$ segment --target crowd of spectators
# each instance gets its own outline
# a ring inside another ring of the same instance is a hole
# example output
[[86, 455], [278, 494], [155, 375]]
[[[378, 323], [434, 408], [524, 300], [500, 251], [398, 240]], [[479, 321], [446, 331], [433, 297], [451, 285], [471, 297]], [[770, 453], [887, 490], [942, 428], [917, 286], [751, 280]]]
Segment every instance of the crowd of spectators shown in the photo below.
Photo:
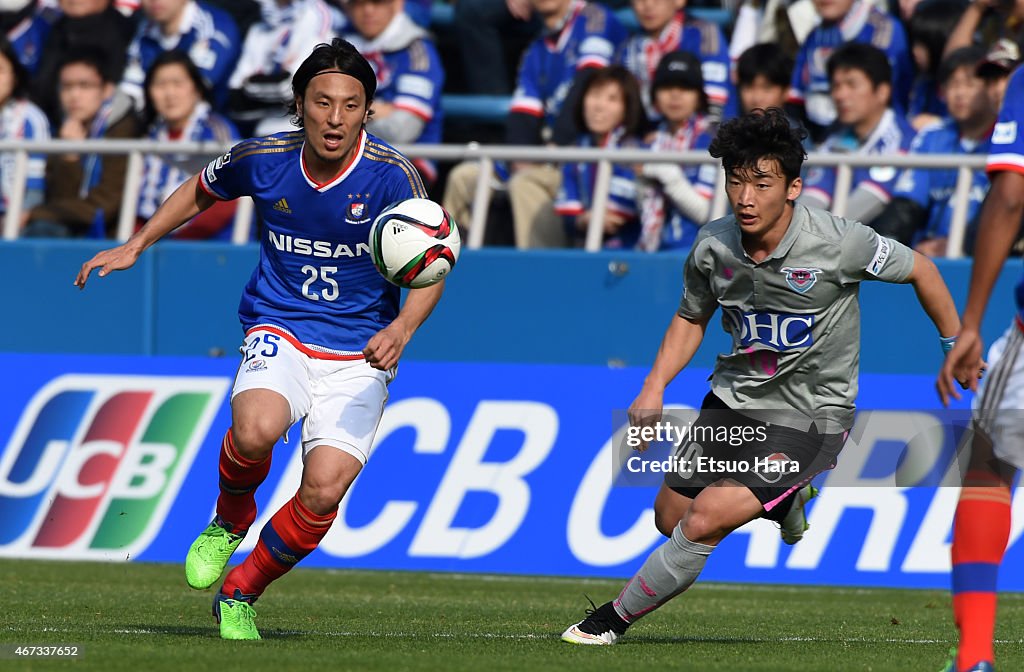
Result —
[[[549, 145], [648, 148], [655, 152], [704, 149], [722, 120], [757, 107], [785, 107], [793, 123], [809, 130], [807, 150], [879, 156], [873, 167], [855, 170], [845, 213], [936, 257], [946, 254], [957, 169], [898, 169], [884, 164], [884, 156], [905, 153], [986, 154], [1007, 79], [1019, 62], [1024, 33], [1024, 0], [730, 0], [727, 25], [695, 18], [682, 0], [457, 0], [445, 33], [453, 48], [441, 49], [431, 31], [431, 0], [5, 0], [0, 15], [0, 137], [7, 139], [151, 138], [166, 143], [201, 140], [224, 142], [291, 129], [287, 111], [292, 71], [317, 44], [339, 34], [355, 44], [377, 71], [378, 89], [369, 131], [394, 144], [439, 143], [448, 139], [441, 98], [452, 78], [471, 94], [509, 96], [510, 107], [502, 125], [505, 142], [538, 147], [537, 161], [495, 165], [491, 225], [507, 222], [509, 241], [521, 248], [581, 246], [592, 215], [594, 164], [546, 164], [542, 150]], [[717, 172], [711, 167], [653, 163], [615, 166], [602, 222], [604, 247], [650, 251], [685, 249], [709, 217]], [[21, 235], [39, 237], [101, 237], [113, 234], [121, 206], [126, 156], [71, 153], [29, 156]], [[464, 227], [469, 224], [480, 165], [443, 166], [415, 161], [432, 193]], [[194, 156], [146, 156], [137, 211], [140, 225], [197, 166]], [[176, 232], [182, 238], [227, 238], [234, 209], [227, 203]], [[828, 208], [835, 196], [835, 170], [810, 166], [804, 176], [803, 203]], [[969, 192], [967, 243], [989, 183], [979, 168]], [[14, 158], [0, 154], [0, 201], [5, 212], [13, 184]]]

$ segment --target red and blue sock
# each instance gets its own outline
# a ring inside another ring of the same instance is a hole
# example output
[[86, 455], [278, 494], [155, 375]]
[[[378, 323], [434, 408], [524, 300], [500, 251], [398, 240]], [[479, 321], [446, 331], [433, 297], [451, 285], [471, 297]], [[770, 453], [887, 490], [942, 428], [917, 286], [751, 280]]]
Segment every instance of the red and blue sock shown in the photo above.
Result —
[[981, 661], [994, 661], [993, 640], [996, 615], [998, 571], [1009, 539], [1011, 503], [1010, 490], [996, 475], [973, 471], [968, 473], [959, 500], [954, 520], [952, 550], [953, 606], [955, 622], [960, 634], [956, 670], [965, 670]]
[[271, 455], [261, 460], [250, 460], [240, 455], [235, 446], [231, 429], [229, 429], [223, 441], [219, 459], [220, 493], [217, 503], [217, 513], [219, 520], [235, 534], [244, 534], [255, 520], [257, 513], [255, 498], [255, 490], [266, 478], [270, 471]]
[[231, 597], [239, 595], [252, 602], [261, 595], [269, 584], [287, 572], [317, 547], [330, 528], [337, 515], [337, 509], [325, 515], [315, 514], [303, 505], [296, 493], [271, 519], [262, 529], [258, 543], [246, 560], [228, 574], [220, 592]]

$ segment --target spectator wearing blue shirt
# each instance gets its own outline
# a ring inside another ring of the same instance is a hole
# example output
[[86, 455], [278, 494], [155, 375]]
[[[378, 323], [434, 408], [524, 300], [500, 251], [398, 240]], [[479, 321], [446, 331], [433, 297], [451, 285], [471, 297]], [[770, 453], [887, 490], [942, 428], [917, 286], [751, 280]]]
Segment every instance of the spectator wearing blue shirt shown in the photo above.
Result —
[[[0, 37], [0, 140], [46, 140], [50, 138], [50, 130], [48, 120], [41, 110], [28, 100], [29, 73], [20, 61], [12, 43]], [[22, 207], [27, 210], [39, 205], [43, 199], [45, 191], [45, 174], [46, 160], [45, 155], [33, 154], [29, 156], [28, 172]], [[15, 156], [13, 152], [0, 153], [0, 214], [6, 212], [10, 197], [14, 190]]]
[[942, 63], [945, 45], [965, 6], [964, 0], [926, 0], [915, 7], [908, 23], [908, 31], [916, 72], [911, 88], [907, 112], [908, 119], [916, 131], [946, 118], [948, 114], [945, 103], [939, 93], [938, 71]]
[[0, 11], [0, 27], [12, 44], [22, 64], [27, 68], [29, 73], [33, 73], [38, 65], [41, 52], [52, 27], [59, 15], [55, 8], [43, 6], [38, 0], [18, 0], [14, 3], [5, 3], [4, 11]]
[[[867, 224], [882, 211], [889, 202], [898, 172], [896, 168], [884, 165], [884, 156], [905, 153], [915, 133], [904, 117], [890, 107], [892, 71], [885, 53], [871, 45], [854, 42], [843, 46], [832, 54], [827, 65], [832, 97], [837, 113], [839, 126], [817, 149], [822, 153], [843, 153], [879, 156], [878, 163], [870, 167], [853, 169], [850, 193], [844, 217]], [[835, 197], [836, 169], [832, 167], [813, 167], [808, 170], [800, 203], [829, 210]]]
[[[144, 87], [149, 138], [165, 145], [180, 142], [209, 142], [224, 145], [238, 141], [239, 135], [230, 121], [213, 111], [209, 102], [209, 92], [205, 78], [199, 69], [184, 52], [174, 50], [160, 54], [149, 69]], [[137, 217], [139, 226], [144, 225], [160, 206], [177, 188], [206, 163], [203, 156], [152, 154], [145, 157], [138, 204]], [[235, 203], [221, 201], [170, 234], [177, 239], [208, 239], [229, 240]]]
[[[639, 248], [646, 251], [687, 249], [691, 246], [699, 230], [708, 220], [718, 170], [716, 164], [680, 165], [669, 163], [646, 163], [641, 170], [640, 195], [642, 229]], [[650, 96], [661, 119], [656, 132], [650, 140], [650, 149], [655, 152], [706, 150], [713, 138], [715, 127], [707, 116], [708, 104], [699, 61], [693, 54], [681, 51], [667, 54], [659, 64], [652, 82]]]
[[[992, 131], [999, 111], [987, 93], [985, 80], [977, 74], [977, 66], [984, 57], [984, 50], [979, 47], [967, 47], [955, 51], [944, 60], [939, 71], [941, 93], [947, 105], [950, 118], [921, 129], [911, 145], [911, 152], [921, 154], [952, 154], [987, 156], [990, 150]], [[921, 253], [935, 257], [945, 256], [954, 206], [952, 199], [956, 185], [958, 172], [956, 168], [935, 169], [909, 168], [902, 171], [896, 183], [892, 201], [872, 225], [883, 234], [915, 247]], [[983, 167], [974, 171], [967, 207], [967, 222], [974, 222], [988, 191], [989, 183]]]
[[[535, 12], [544, 23], [544, 34], [530, 45], [523, 57], [506, 127], [506, 142], [515, 145], [573, 144], [576, 134], [572, 113], [580, 94], [582, 81], [588, 68], [600, 68], [612, 64], [626, 37], [625, 29], [608, 8], [598, 2], [585, 2], [581, 0], [531, 0]], [[562, 247], [567, 243], [561, 220], [553, 210], [553, 201], [561, 181], [561, 172], [556, 166], [540, 163], [514, 163], [501, 177], [508, 176], [507, 185], [517, 248]], [[443, 203], [456, 220], [468, 225], [471, 217], [470, 207], [478, 175], [478, 164], [466, 162], [455, 167], [449, 175]]]
[[228, 92], [228, 80], [238, 61], [241, 39], [236, 26], [230, 15], [220, 9], [195, 0], [142, 0], [142, 21], [129, 47], [127, 64], [120, 88], [133, 99], [138, 109], [142, 108], [144, 101], [143, 85], [147, 74], [160, 54], [173, 50], [185, 52], [199, 69], [209, 86], [216, 106], [221, 108], [226, 104]]
[[61, 15], [53, 25], [40, 54], [33, 78], [33, 100], [48, 116], [53, 127], [57, 128], [61, 121], [61, 103], [57, 85], [61, 68], [70, 58], [86, 53], [102, 56], [103, 76], [113, 82], [120, 82], [126, 62], [126, 53], [134, 32], [134, 23], [111, 4], [111, 0], [60, 0]]
[[734, 117], [738, 109], [731, 74], [731, 67], [727, 41], [716, 24], [685, 16], [686, 0], [632, 0], [632, 6], [643, 33], [629, 37], [620, 61], [638, 78], [645, 97], [645, 107], [652, 118], [657, 117], [647, 94], [658, 64], [666, 54], [677, 51], [686, 51], [694, 54], [701, 60], [704, 85], [712, 115], [722, 118]]
[[[127, 157], [123, 155], [75, 154], [50, 154], [46, 168], [46, 195], [43, 203], [30, 210], [25, 217], [26, 223], [22, 235], [28, 237], [87, 237], [101, 238], [112, 232], [118, 220], [127, 165]], [[117, 90], [116, 83], [106, 75], [104, 52], [85, 51], [68, 57], [60, 69], [57, 83], [62, 111], [62, 123], [56, 135], [63, 140], [108, 139], [138, 138], [139, 125], [129, 98]]]
[[[391, 144], [441, 143], [443, 118], [440, 104], [445, 75], [439, 54], [428, 32], [414, 22], [404, 10], [406, 0], [347, 0], [343, 6], [356, 33], [344, 35], [372, 65], [377, 78], [377, 90], [373, 105], [373, 115], [367, 125], [369, 131]], [[414, 162], [428, 186], [436, 182], [437, 172], [433, 161], [418, 159]]]
[[[632, 74], [622, 66], [614, 66], [589, 71], [574, 113], [577, 128], [581, 131], [577, 144], [581, 147], [597, 147], [609, 149], [638, 146], [646, 123], [639, 86]], [[630, 166], [615, 164], [612, 171], [606, 208], [603, 214], [603, 248], [608, 249], [630, 249], [636, 246], [640, 229], [637, 208], [635, 173]], [[585, 242], [587, 231], [594, 216], [593, 202], [597, 165], [591, 162], [565, 163], [562, 168], [562, 181], [555, 202], [555, 211], [562, 216], [569, 240], [579, 247]]]
[[736, 77], [741, 113], [746, 113], [756, 108], [767, 109], [774, 107], [784, 107], [795, 61], [777, 45], [772, 43], [759, 43], [748, 48], [739, 57], [736, 63]]
[[798, 117], [806, 119], [808, 131], [816, 142], [822, 139], [836, 118], [836, 110], [830, 92], [830, 79], [825, 67], [832, 53], [845, 44], [852, 42], [871, 45], [883, 51], [889, 61], [892, 74], [889, 85], [893, 106], [901, 115], [905, 113], [913, 74], [913, 68], [906, 35], [902, 24], [894, 17], [882, 11], [865, 0], [815, 0], [814, 4], [821, 18], [821, 23], [811, 31], [798, 52], [788, 99]]
[[229, 80], [228, 113], [243, 135], [265, 135], [294, 129], [284, 109], [293, 101], [291, 75], [318, 44], [328, 43], [343, 31], [346, 21], [340, 10], [322, 0], [261, 0], [262, 20], [251, 27], [246, 35], [238, 63]]

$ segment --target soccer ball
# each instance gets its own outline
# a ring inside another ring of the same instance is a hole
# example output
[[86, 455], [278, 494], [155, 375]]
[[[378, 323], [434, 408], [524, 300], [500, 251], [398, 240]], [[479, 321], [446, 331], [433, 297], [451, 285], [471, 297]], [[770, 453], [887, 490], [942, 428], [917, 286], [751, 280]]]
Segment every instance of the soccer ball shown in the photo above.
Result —
[[378, 216], [371, 227], [369, 242], [372, 260], [378, 271], [391, 283], [406, 288], [420, 288], [430, 286], [440, 281], [452, 270], [460, 253], [461, 239], [456, 223], [440, 205], [428, 199], [412, 198], [391, 205]]

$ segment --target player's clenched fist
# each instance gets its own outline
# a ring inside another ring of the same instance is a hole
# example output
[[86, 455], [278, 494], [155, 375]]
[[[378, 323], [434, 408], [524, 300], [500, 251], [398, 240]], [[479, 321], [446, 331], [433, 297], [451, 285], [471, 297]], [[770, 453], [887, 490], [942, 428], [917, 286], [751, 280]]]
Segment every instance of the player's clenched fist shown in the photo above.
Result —
[[396, 366], [409, 338], [409, 334], [394, 323], [375, 334], [369, 341], [363, 352], [368, 364], [377, 369], [386, 371]]
[[[652, 425], [661, 419], [663, 403], [663, 391], [651, 390], [644, 388], [633, 402], [628, 411], [630, 426], [635, 427], [642, 427]], [[647, 442], [641, 439], [641, 443], [636, 448], [640, 453], [648, 448]]]

